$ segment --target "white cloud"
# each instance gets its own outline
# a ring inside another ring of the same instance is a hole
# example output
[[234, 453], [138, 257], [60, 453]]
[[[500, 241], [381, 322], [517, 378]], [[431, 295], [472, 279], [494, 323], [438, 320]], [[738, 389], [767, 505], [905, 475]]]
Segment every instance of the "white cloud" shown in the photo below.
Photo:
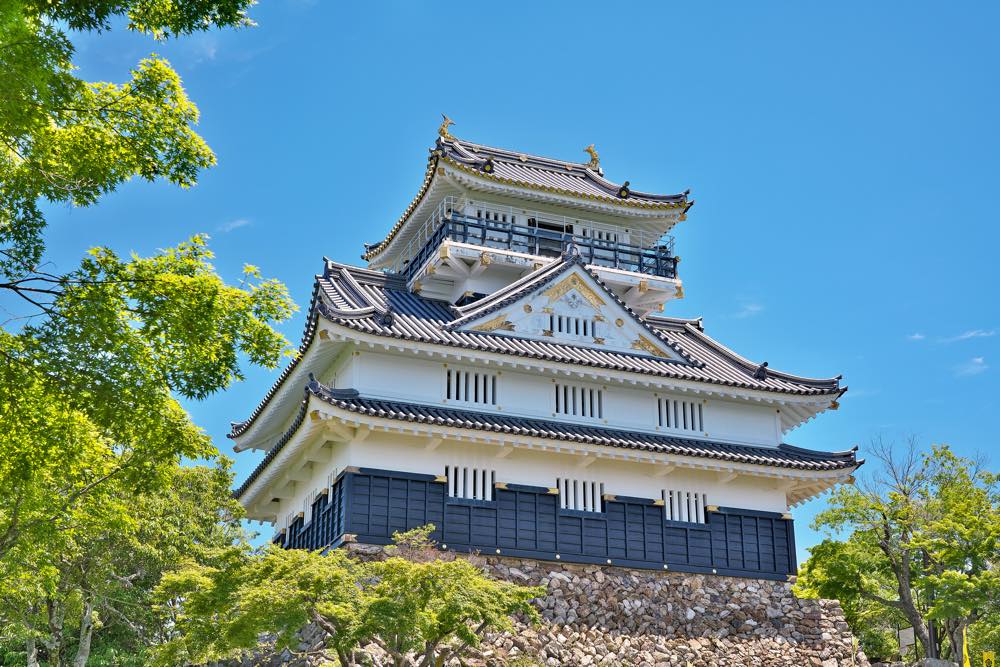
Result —
[[219, 226], [217, 230], [227, 233], [251, 224], [250, 220], [242, 218], [236, 219]]
[[756, 303], [748, 303], [743, 305], [741, 309], [733, 316], [736, 318], [741, 319], [755, 316], [764, 310], [764, 306]]
[[208, 34], [199, 34], [188, 37], [184, 40], [186, 53], [195, 65], [210, 61], [214, 61], [218, 55], [219, 47], [218, 40], [214, 35]]
[[978, 338], [992, 337], [996, 335], [996, 330], [973, 329], [965, 332], [959, 335], [943, 339], [942, 342], [949, 343], [958, 342]]
[[958, 366], [954, 370], [956, 376], [961, 377], [972, 376], [980, 374], [987, 370], [989, 368], [985, 361], [984, 357], [975, 357]]
[[912, 341], [918, 341], [923, 340], [927, 337], [923, 333], [915, 332], [915, 333], [908, 335], [907, 338]]

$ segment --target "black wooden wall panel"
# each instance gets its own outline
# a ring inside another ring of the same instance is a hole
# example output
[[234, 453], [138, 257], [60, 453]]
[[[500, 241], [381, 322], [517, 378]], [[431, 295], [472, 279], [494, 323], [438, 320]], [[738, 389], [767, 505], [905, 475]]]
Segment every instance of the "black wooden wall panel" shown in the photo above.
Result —
[[498, 549], [526, 556], [589, 562], [624, 561], [638, 566], [690, 568], [694, 571], [723, 571], [728, 574], [780, 578], [795, 571], [794, 537], [791, 521], [777, 514], [725, 508], [706, 513], [706, 524], [665, 521], [663, 507], [642, 499], [605, 499], [602, 512], [584, 512], [559, 509], [558, 496], [534, 487], [496, 488], [494, 501], [477, 501], [447, 498], [446, 485], [429, 476], [364, 470], [343, 475], [328, 495], [320, 496], [313, 508], [313, 520], [305, 527], [299, 518], [286, 531], [284, 545], [290, 548], [321, 548], [340, 539], [346, 533], [356, 534], [359, 541], [388, 542], [395, 531], [403, 531], [431, 523], [437, 526], [432, 538], [450, 548], [473, 549], [488, 553]]

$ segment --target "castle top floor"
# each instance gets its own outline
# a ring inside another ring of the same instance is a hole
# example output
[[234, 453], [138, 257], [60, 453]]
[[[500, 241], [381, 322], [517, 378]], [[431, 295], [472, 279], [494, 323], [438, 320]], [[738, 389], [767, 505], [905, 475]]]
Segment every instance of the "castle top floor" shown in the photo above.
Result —
[[684, 297], [673, 240], [668, 234], [693, 204], [687, 193], [661, 195], [632, 190], [629, 181], [618, 183], [606, 179], [593, 144], [585, 149], [590, 157], [589, 162], [569, 162], [471, 143], [451, 136], [447, 117], [429, 157], [426, 174], [415, 198], [382, 241], [366, 245], [364, 256], [370, 267], [403, 278], [410, 290], [426, 297], [457, 303], [468, 302], [512, 283], [558, 257], [570, 243], [575, 246], [587, 265], [634, 310], [641, 314], [662, 309], [667, 300]]

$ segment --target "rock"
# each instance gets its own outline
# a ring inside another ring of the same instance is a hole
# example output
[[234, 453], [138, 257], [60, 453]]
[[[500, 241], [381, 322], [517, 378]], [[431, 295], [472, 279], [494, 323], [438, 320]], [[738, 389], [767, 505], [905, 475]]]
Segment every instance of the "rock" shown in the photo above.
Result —
[[[501, 667], [516, 658], [538, 666], [714, 667], [721, 665], [768, 667], [799, 665], [807, 667], [871, 667], [862, 652], [854, 656], [853, 639], [838, 602], [795, 599], [789, 583], [727, 577], [495, 557], [471, 557], [494, 577], [519, 584], [544, 586], [548, 592], [536, 602], [543, 624], [534, 628], [517, 621], [513, 633], [487, 633], [477, 653], [461, 663], [473, 667]], [[280, 656], [256, 656], [238, 666], [289, 664], [300, 667], [306, 664], [287, 654]], [[381, 558], [383, 548], [352, 544], [347, 547], [360, 558]], [[319, 633], [308, 634], [308, 628], [301, 637], [304, 644], [314, 645]], [[954, 667], [952, 663], [934, 662], [921, 667]], [[453, 661], [446, 667], [458, 667], [459, 662]], [[378, 649], [366, 647], [375, 656]]]

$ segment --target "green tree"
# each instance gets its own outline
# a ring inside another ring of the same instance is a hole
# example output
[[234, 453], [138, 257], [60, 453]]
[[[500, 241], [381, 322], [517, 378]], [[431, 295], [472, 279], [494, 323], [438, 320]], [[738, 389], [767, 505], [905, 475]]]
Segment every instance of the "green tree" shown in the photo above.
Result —
[[795, 588], [796, 595], [805, 598], [827, 598], [840, 600], [846, 618], [870, 660], [890, 661], [900, 652], [895, 630], [909, 625], [897, 609], [885, 606], [860, 592], [871, 591], [881, 597], [892, 597], [896, 585], [894, 575], [869, 534], [858, 532], [843, 541], [827, 539], [810, 549], [810, 558], [800, 567]]
[[149, 646], [162, 641], [169, 631], [161, 624], [162, 617], [152, 612], [152, 593], [163, 573], [182, 561], [206, 563], [214, 552], [242, 543], [245, 535], [240, 525], [243, 509], [229, 494], [233, 476], [225, 459], [215, 466], [177, 466], [170, 470], [168, 483], [144, 494], [110, 483], [110, 493], [87, 497], [87, 523], [75, 526], [57, 552], [19, 549], [24, 559], [0, 561], [0, 619], [9, 638], [24, 642], [29, 655], [40, 651], [50, 666], [63, 665], [71, 654], [74, 667], [86, 666], [93, 647], [112, 647], [138, 657], [146, 653]]
[[18, 334], [0, 333], [0, 429], [6, 436], [0, 443], [0, 537], [0, 558], [21, 541], [43, 545], [47, 539], [60, 540], [75, 524], [91, 520], [77, 512], [82, 498], [100, 491], [112, 478], [140, 491], [162, 483], [182, 457], [198, 459], [216, 454], [207, 436], [192, 423], [174, 395], [201, 398], [241, 377], [240, 354], [261, 365], [274, 366], [287, 343], [269, 324], [287, 317], [293, 308], [283, 285], [272, 281], [255, 281], [256, 269], [248, 267], [244, 284], [229, 287], [215, 272], [204, 240], [199, 237], [150, 258], [120, 259], [108, 250], [95, 250], [77, 271], [66, 276], [43, 321], [24, 327]]
[[[218, 455], [207, 436], [193, 423], [178, 399], [201, 399], [241, 378], [245, 363], [275, 367], [290, 345], [271, 326], [288, 318], [294, 307], [284, 287], [248, 266], [237, 284], [228, 284], [215, 270], [206, 237], [198, 236], [148, 257], [121, 257], [105, 247], [95, 249], [67, 274], [45, 271], [45, 204], [91, 205], [129, 179], [162, 180], [185, 188], [195, 185], [201, 170], [215, 164], [215, 156], [195, 130], [199, 114], [169, 63], [155, 54], [139, 61], [123, 83], [87, 82], [76, 76], [72, 38], [80, 31], [102, 32], [121, 27], [161, 40], [203, 30], [248, 26], [249, 0], [4, 0], [0, 2], [0, 292], [5, 304], [20, 303], [0, 330], [0, 621], [0, 639], [24, 640], [30, 662], [40, 653], [56, 664], [72, 652], [78, 665], [87, 661], [88, 641], [116, 637], [133, 648], [156, 640], [162, 629], [139, 612], [163, 569], [182, 558], [200, 563], [192, 542], [222, 548], [233, 509], [227, 472], [212, 482], [178, 466], [183, 459], [212, 459]], [[203, 492], [197, 502], [185, 502], [196, 479]]]
[[96, 501], [83, 511], [80, 504], [113, 481], [141, 491], [164, 481], [181, 458], [211, 457], [216, 451], [178, 403], [177, 397], [202, 398], [241, 378], [241, 361], [274, 368], [289, 345], [271, 326], [289, 317], [294, 308], [284, 287], [248, 266], [239, 285], [228, 285], [216, 272], [202, 235], [150, 257], [120, 258], [107, 249], [95, 249], [74, 271], [57, 275], [44, 271], [45, 202], [87, 206], [130, 178], [161, 179], [185, 187], [195, 185], [199, 171], [215, 163], [215, 157], [193, 128], [199, 115], [169, 63], [153, 55], [139, 62], [125, 84], [83, 81], [74, 74], [72, 31], [107, 31], [120, 24], [159, 40], [200, 30], [251, 25], [246, 13], [253, 0], [7, 0], [0, 3], [0, 291], [23, 305], [0, 329], [0, 482], [0, 562], [21, 544], [54, 550], [76, 525], [87, 525], [102, 504]]
[[186, 188], [196, 183], [198, 171], [215, 163], [215, 156], [193, 129], [199, 113], [184, 91], [179, 77], [166, 60], [153, 55], [136, 64], [127, 83], [86, 82], [74, 75], [71, 31], [108, 31], [117, 23], [159, 39], [215, 28], [251, 25], [245, 12], [254, 0], [96, 0], [88, 3], [69, 0], [4, 0], [0, 5], [0, 243], [0, 278], [6, 277], [6, 287], [29, 301], [44, 293], [45, 276], [35, 270], [43, 256], [45, 220], [40, 205], [43, 201], [88, 205], [130, 178], [163, 179]]
[[[902, 452], [878, 441], [871, 447], [881, 466], [880, 472], [854, 486], [841, 487], [831, 498], [830, 507], [816, 516], [815, 527], [829, 531], [832, 537], [811, 550], [811, 557], [801, 570], [800, 590], [840, 599], [859, 618], [901, 619], [913, 628], [925, 655], [931, 655], [946, 647], [952, 657], [961, 656], [963, 630], [988, 615], [1000, 612], [1000, 479], [976, 462], [956, 455], [946, 446], [934, 446], [930, 452], [920, 454], [912, 441]], [[936, 643], [932, 641], [927, 622], [932, 620], [941, 631]], [[834, 537], [849, 532], [846, 542]]]
[[[415, 543], [425, 543], [432, 526], [396, 537], [405, 549], [382, 561], [360, 562], [338, 549], [328, 554], [271, 547], [253, 553], [245, 547], [226, 550], [213, 565], [189, 563], [165, 575], [159, 590], [160, 605], [177, 634], [159, 649], [160, 664], [198, 663], [235, 656], [259, 648], [259, 637], [265, 633], [276, 637], [276, 649], [298, 652], [299, 631], [311, 623], [323, 637], [322, 645], [300, 652], [312, 658], [335, 660], [344, 667], [379, 660], [394, 667], [438, 667], [453, 658], [460, 658], [479, 643], [484, 632], [511, 629], [514, 613], [534, 622], [539, 618], [530, 601], [544, 592], [542, 588], [523, 587], [492, 579], [468, 559], [431, 557]], [[380, 649], [380, 653], [362, 650], [372, 644]]]

